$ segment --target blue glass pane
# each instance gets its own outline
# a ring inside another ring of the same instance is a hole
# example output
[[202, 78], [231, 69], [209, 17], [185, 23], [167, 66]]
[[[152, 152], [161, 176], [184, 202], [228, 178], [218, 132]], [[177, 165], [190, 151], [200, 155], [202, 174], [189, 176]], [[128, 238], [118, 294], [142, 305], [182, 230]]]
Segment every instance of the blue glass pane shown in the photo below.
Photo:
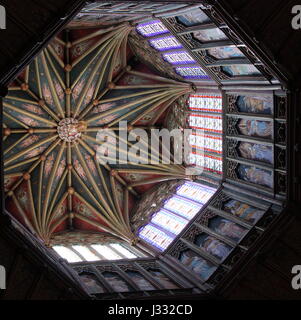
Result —
[[185, 219], [163, 210], [158, 211], [160, 212], [155, 213], [152, 217], [151, 222], [155, 224], [160, 226], [166, 230], [176, 235], [178, 235], [188, 223], [188, 220]]
[[138, 24], [138, 25], [136, 28], [137, 32], [143, 35], [143, 36], [148, 37], [163, 34], [168, 33], [169, 31], [163, 24], [160, 20], [153, 20], [153, 21], [145, 23]]
[[178, 49], [182, 48], [182, 46], [177, 40], [174, 36], [165, 36], [167, 37], [162, 37], [155, 39], [149, 40], [150, 45], [156, 49], [160, 51], [163, 51], [171, 49]]
[[180, 197], [178, 196], [173, 196], [171, 199], [167, 200], [164, 206], [164, 208], [176, 213], [190, 220], [191, 219], [197, 214], [202, 207], [202, 204], [197, 203]]
[[162, 251], [166, 249], [170, 244], [173, 240], [175, 238], [173, 238], [154, 226], [148, 224], [140, 229], [139, 232], [139, 237], [154, 246]]
[[196, 183], [192, 182], [185, 182], [183, 185], [178, 188], [176, 193], [179, 195], [184, 197], [198, 202], [204, 204], [211, 198], [214, 193], [215, 193], [216, 189]]

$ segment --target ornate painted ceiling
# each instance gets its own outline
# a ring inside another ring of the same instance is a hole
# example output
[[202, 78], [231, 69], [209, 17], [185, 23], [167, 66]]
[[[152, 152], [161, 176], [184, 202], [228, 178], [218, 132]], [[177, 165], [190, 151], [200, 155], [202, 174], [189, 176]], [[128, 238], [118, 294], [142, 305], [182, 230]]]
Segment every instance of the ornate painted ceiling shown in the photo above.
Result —
[[[99, 28], [73, 29], [62, 31], [32, 62], [10, 86], [8, 95], [4, 100], [4, 154], [6, 209], [16, 217], [30, 230], [47, 244], [57, 235], [61, 236], [71, 231], [109, 234], [131, 242], [136, 240], [130, 225], [131, 211], [141, 195], [158, 182], [186, 178], [185, 169], [182, 165], [144, 164], [101, 165], [97, 159], [96, 153], [99, 143], [96, 138], [98, 130], [109, 128], [113, 131], [117, 129], [119, 121], [128, 120], [128, 129], [160, 127], [164, 126], [164, 119], [171, 105], [188, 96], [192, 89], [189, 83], [156, 75], [140, 62], [133, 60], [133, 54], [128, 44], [128, 36], [133, 28], [127, 22], [116, 25]], [[127, 148], [132, 146], [129, 142]]]

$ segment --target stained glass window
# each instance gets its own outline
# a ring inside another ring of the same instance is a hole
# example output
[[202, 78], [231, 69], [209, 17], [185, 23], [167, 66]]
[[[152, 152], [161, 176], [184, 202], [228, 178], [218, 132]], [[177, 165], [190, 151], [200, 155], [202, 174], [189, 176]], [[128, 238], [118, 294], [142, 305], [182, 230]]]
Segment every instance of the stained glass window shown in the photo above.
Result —
[[203, 115], [191, 113], [189, 117], [189, 124], [191, 128], [199, 129], [203, 129], [205, 131], [218, 133], [222, 133], [222, 117], [220, 116]]
[[[195, 94], [190, 96], [189, 101], [189, 109], [193, 111], [189, 114], [188, 121], [190, 128], [195, 129], [188, 137], [188, 141], [192, 149], [192, 150], [186, 159], [187, 164], [188, 164], [194, 168], [199, 168], [203, 173], [203, 170], [218, 174], [222, 173], [222, 135], [221, 137], [222, 131], [222, 96], [219, 94]], [[217, 115], [207, 114], [210, 113], [216, 113]]]
[[147, 37], [168, 33], [169, 31], [163, 24], [160, 20], [155, 20], [148, 22], [139, 24], [136, 28], [138, 32], [139, 33], [144, 36]]
[[192, 133], [194, 134], [189, 135], [189, 143], [194, 149], [207, 151], [208, 152], [213, 152], [221, 154], [222, 152], [222, 138], [221, 136], [206, 134]]
[[174, 238], [168, 235], [161, 230], [152, 225], [148, 224], [147, 224], [139, 230], [139, 237], [162, 251], [164, 250], [170, 245]]
[[[108, 244], [94, 244], [90, 246], [80, 245], [66, 246], [60, 245], [52, 247], [61, 257], [72, 263], [84, 261], [112, 260], [117, 260], [126, 258], [131, 259], [139, 257], [136, 253], [131, 250], [131, 248], [124, 243], [110, 243]], [[138, 251], [139, 256], [145, 256], [143, 254]]]
[[217, 173], [222, 173], [222, 158], [211, 155], [204, 154], [200, 154], [196, 152], [192, 152], [190, 155], [189, 160], [190, 164], [196, 165], [205, 169], [205, 170]]
[[162, 54], [163, 58], [168, 62], [172, 64], [192, 64], [196, 63], [195, 61], [187, 52], [183, 51], [177, 51], [179, 52], [168, 53]]
[[190, 182], [185, 182], [183, 185], [178, 188], [176, 194], [181, 196], [198, 202], [203, 204], [207, 203], [214, 193], [215, 193], [216, 189], [213, 188], [208, 186], [203, 185], [198, 183]]
[[211, 94], [203, 95], [197, 94], [195, 95], [190, 95], [189, 102], [189, 107], [191, 110], [213, 112], [222, 112], [222, 96], [218, 95]]
[[193, 66], [195, 67], [177, 67], [176, 66], [175, 71], [184, 78], [189, 78], [194, 79], [192, 78], [204, 79], [208, 79], [210, 78], [201, 67], [197, 66]]
[[76, 246], [72, 246], [72, 248], [81, 254], [85, 259], [85, 260], [90, 261], [95, 261], [99, 260], [99, 257], [98, 257], [93, 253], [86, 247], [85, 246], [75, 245]]
[[119, 255], [109, 247], [105, 245], [92, 245], [93, 250], [94, 249], [105, 258], [109, 260], [115, 260], [122, 259], [122, 256]]
[[212, 196], [216, 190], [216, 189], [202, 185], [198, 183], [187, 182], [178, 188], [175, 195], [166, 201], [163, 207], [159, 211], [152, 215], [150, 223], [139, 229], [139, 237], [162, 251], [166, 249], [180, 232], [181, 232], [193, 217], [199, 212], [202, 207]]
[[190, 220], [191, 219], [199, 212], [202, 207], [202, 204], [197, 203], [193, 201], [190, 201], [182, 197], [176, 195], [165, 202], [164, 208], [176, 213]]
[[136, 258], [137, 256], [135, 255], [130, 251], [120, 244], [118, 243], [113, 243], [115, 244], [110, 244], [111, 248], [112, 247], [119, 252], [124, 256], [127, 258], [131, 259], [132, 258]]
[[173, 214], [168, 212], [168, 211], [161, 209], [161, 210], [153, 215], [151, 221], [152, 223], [160, 226], [164, 228], [164, 229], [177, 235], [181, 232], [188, 222], [189, 221], [185, 219]]
[[62, 258], [66, 259], [69, 263], [73, 263], [82, 261], [82, 260], [78, 255], [68, 248], [63, 246], [53, 246], [53, 248]]
[[182, 48], [182, 46], [177, 40], [174, 36], [165, 36], [167, 37], [162, 37], [150, 40], [149, 41], [150, 45], [156, 49], [160, 51], [163, 51], [173, 49], [178, 49]]

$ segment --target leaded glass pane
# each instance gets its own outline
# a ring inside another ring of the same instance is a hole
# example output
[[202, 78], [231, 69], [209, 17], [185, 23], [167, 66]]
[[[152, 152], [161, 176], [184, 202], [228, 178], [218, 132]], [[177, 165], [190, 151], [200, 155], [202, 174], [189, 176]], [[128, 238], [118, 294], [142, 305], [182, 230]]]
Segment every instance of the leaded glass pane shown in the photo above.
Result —
[[105, 258], [109, 260], [115, 260], [122, 259], [122, 257], [116, 253], [110, 248], [106, 245], [92, 245], [93, 250], [94, 249]]
[[162, 227], [166, 230], [172, 233], [177, 235], [181, 232], [188, 222], [187, 220], [177, 216], [162, 209], [161, 210], [153, 215], [151, 221], [154, 224], [158, 225]]
[[153, 21], [139, 24], [136, 28], [138, 32], [139, 33], [144, 36], [147, 37], [168, 33], [169, 31], [163, 24], [160, 20], [155, 20]]
[[198, 203], [183, 198], [175, 195], [173, 197], [166, 201], [164, 208], [176, 213], [190, 220], [191, 219], [199, 212], [202, 207], [202, 205]]
[[112, 247], [126, 257], [130, 259], [134, 258], [138, 257], [137, 256], [133, 254], [130, 250], [126, 249], [125, 247], [120, 244], [116, 243], [117, 244], [111, 244], [110, 246]]
[[222, 110], [222, 98], [220, 95], [208, 94], [206, 95], [190, 95], [189, 100], [189, 108], [192, 110], [202, 111], [213, 112], [221, 112]]
[[98, 257], [86, 247], [84, 246], [76, 245], [71, 247], [78, 252], [88, 261], [95, 261], [99, 260], [99, 257]]
[[222, 117], [220, 116], [203, 115], [195, 114], [191, 114], [189, 117], [189, 124], [191, 128], [199, 129], [203, 129], [205, 131], [218, 133], [222, 133]]
[[208, 171], [214, 172], [217, 173], [222, 173], [222, 158], [211, 155], [203, 154], [199, 154], [195, 152], [194, 152], [192, 153], [191, 153], [189, 158], [190, 164], [197, 165], [198, 167], [202, 167]]
[[166, 249], [170, 244], [173, 240], [173, 238], [154, 226], [148, 224], [141, 228], [139, 232], [139, 237], [162, 251]]
[[189, 144], [194, 148], [199, 150], [203, 150], [209, 152], [213, 152], [221, 154], [222, 152], [222, 137], [220, 136], [211, 135], [207, 134], [201, 134], [195, 133], [197, 134], [193, 134], [189, 135]]
[[81, 262], [82, 260], [80, 257], [71, 250], [69, 248], [62, 246], [53, 246], [53, 248], [61, 257], [65, 259], [70, 263]]
[[164, 59], [165, 60], [170, 63], [173, 64], [192, 64], [196, 63], [195, 61], [187, 52], [183, 51], [178, 51], [180, 52], [166, 53], [162, 55]]
[[176, 194], [177, 194], [181, 196], [198, 202], [204, 204], [210, 199], [216, 190], [216, 189], [196, 183], [190, 182], [185, 182], [183, 185], [178, 188]]
[[156, 39], [149, 40], [150, 45], [156, 49], [160, 51], [163, 51], [171, 49], [178, 49], [182, 48], [182, 46], [177, 40], [174, 36], [169, 36], [165, 37], [161, 37]]
[[178, 74], [185, 78], [194, 78], [205, 79], [209, 79], [209, 77], [201, 67], [195, 66], [197, 67], [176, 67], [175, 70]]

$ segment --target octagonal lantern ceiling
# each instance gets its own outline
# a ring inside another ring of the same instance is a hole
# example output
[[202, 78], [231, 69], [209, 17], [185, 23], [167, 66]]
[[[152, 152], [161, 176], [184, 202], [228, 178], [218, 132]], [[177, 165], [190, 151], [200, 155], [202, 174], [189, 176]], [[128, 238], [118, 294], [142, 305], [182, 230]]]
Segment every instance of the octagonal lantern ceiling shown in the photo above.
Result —
[[133, 55], [128, 45], [128, 36], [132, 29], [127, 23], [112, 27], [66, 30], [62, 32], [43, 50], [11, 85], [9, 89], [9, 94], [4, 100], [4, 152], [6, 209], [16, 217], [29, 229], [48, 245], [54, 235], [74, 230], [110, 234], [131, 242], [137, 240], [131, 230], [129, 215], [135, 203], [143, 193], [156, 183], [168, 180], [185, 178], [185, 168], [180, 165], [124, 165], [101, 165], [97, 160], [96, 151], [99, 144], [96, 138], [97, 132], [105, 127], [115, 131], [120, 120], [126, 120], [129, 125], [128, 129], [139, 128], [161, 127], [168, 108], [179, 98], [189, 94], [191, 87], [189, 83], [164, 78], [154, 74], [146, 67], [138, 61], [131, 67], [128, 67]]

